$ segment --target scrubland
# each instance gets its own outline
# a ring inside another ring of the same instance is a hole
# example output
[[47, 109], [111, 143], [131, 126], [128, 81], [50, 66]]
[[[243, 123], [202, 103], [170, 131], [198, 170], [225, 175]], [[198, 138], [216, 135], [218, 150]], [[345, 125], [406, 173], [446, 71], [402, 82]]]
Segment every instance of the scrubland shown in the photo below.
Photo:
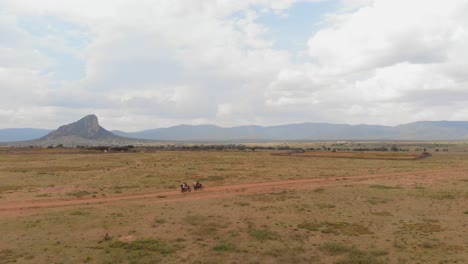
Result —
[[[41, 150], [20, 154], [0, 153], [0, 263], [291, 263], [468, 263], [468, 155], [462, 152], [436, 153], [431, 157], [418, 160], [380, 160], [311, 157], [275, 156], [269, 151], [246, 152], [240, 151], [163, 151], [152, 153], [106, 153], [75, 151], [57, 152]], [[207, 187], [203, 191], [181, 194], [177, 188], [181, 181], [192, 183], [197, 178]], [[82, 201], [74, 204], [57, 204], [58, 201]], [[34, 208], [39, 203], [45, 206]], [[112, 201], [112, 197], [123, 197]], [[135, 198], [134, 194], [144, 194]]]

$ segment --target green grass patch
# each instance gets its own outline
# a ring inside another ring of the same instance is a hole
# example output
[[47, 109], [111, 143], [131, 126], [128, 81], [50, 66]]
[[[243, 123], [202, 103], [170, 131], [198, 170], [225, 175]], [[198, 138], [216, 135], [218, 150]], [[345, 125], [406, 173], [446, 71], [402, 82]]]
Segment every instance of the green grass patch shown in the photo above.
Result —
[[87, 212], [79, 211], [73, 211], [75, 212], [71, 212], [70, 215], [79, 216], [89, 215], [91, 213]]
[[209, 181], [221, 181], [225, 180], [225, 177], [224, 176], [212, 175], [213, 176], [208, 176], [206, 179]]
[[218, 230], [225, 228], [229, 225], [225, 218], [218, 216], [212, 216], [206, 217], [208, 216], [194, 215], [190, 215], [182, 219], [187, 223], [194, 227], [193, 231], [195, 235], [202, 236], [214, 236], [218, 234]]
[[426, 223], [405, 224], [403, 227], [403, 229], [411, 230], [415, 230], [424, 233], [430, 233], [439, 232], [443, 231], [443, 230], [440, 225], [430, 223], [424, 222]]
[[199, 215], [187, 215], [183, 220], [187, 223], [194, 226], [201, 225], [206, 225], [208, 221], [208, 217], [203, 216]]
[[318, 246], [318, 249], [328, 254], [329, 255], [338, 256], [336, 255], [341, 255], [345, 253], [351, 252], [354, 249], [341, 243], [329, 242]]
[[82, 191], [84, 190], [81, 191], [69, 192], [65, 194], [69, 196], [81, 197], [94, 194], [94, 193], [86, 191]]
[[321, 188], [317, 188], [313, 190], [315, 191], [313, 192], [320, 193], [321, 193], [325, 191], [325, 189]]
[[227, 242], [223, 242], [216, 245], [212, 248], [214, 251], [223, 252], [236, 251], [236, 247], [232, 244]]
[[441, 192], [429, 193], [429, 198], [437, 200], [448, 200], [457, 198], [457, 196], [460, 196], [456, 193], [454, 193], [446, 191], [439, 191]]
[[381, 259], [382, 256], [387, 255], [387, 253], [383, 251], [376, 251], [366, 252], [358, 250], [352, 250], [352, 251], [348, 253], [345, 257], [334, 263], [339, 264], [382, 264], [386, 263], [386, 261]]
[[52, 195], [48, 193], [44, 193], [46, 194], [41, 194], [35, 196], [37, 197], [51, 197]]
[[162, 218], [155, 218], [153, 221], [152, 225], [150, 226], [154, 228], [167, 222], [166, 221], [166, 220]]
[[393, 214], [387, 211], [379, 211], [377, 212], [372, 212], [373, 215], [382, 216], [393, 216]]
[[335, 208], [336, 206], [331, 204], [323, 203], [321, 204], [317, 204], [317, 207], [321, 209], [328, 209]]
[[385, 190], [392, 189], [403, 189], [403, 188], [398, 186], [394, 186], [378, 185], [369, 185], [369, 188], [380, 189], [387, 189]]
[[166, 242], [158, 239], [150, 238], [143, 239], [137, 240], [130, 242], [113, 241], [108, 245], [112, 248], [119, 248], [131, 251], [147, 251], [156, 252], [162, 254], [169, 254], [174, 252], [174, 248], [173, 248]]
[[385, 204], [386, 203], [391, 200], [389, 199], [374, 197], [372, 197], [366, 201], [369, 201], [367, 202], [373, 205]]
[[303, 222], [305, 223], [298, 224], [298, 228], [307, 229], [305, 230], [314, 231], [319, 231], [319, 228], [322, 226], [318, 223], [314, 222], [315, 223], [307, 222]]
[[357, 249], [353, 246], [348, 246], [341, 243], [329, 242], [318, 246], [318, 249], [327, 254], [333, 256], [338, 256], [345, 255], [334, 263], [339, 264], [380, 264], [387, 263], [381, 259], [384, 256], [388, 255], [388, 252], [380, 250], [375, 250], [367, 252]]
[[275, 232], [269, 230], [263, 229], [253, 229], [249, 230], [249, 235], [254, 238], [261, 241], [271, 240], [275, 240], [279, 239], [279, 234]]
[[362, 225], [358, 224], [349, 223], [343, 222], [323, 222], [319, 223], [315, 222], [305, 222], [298, 225], [298, 229], [299, 228], [305, 229], [311, 231], [320, 231], [326, 234], [333, 234], [337, 235], [342, 234], [353, 236], [368, 234], [374, 234], [368, 228]]
[[24, 188], [21, 186], [16, 186], [12, 185], [8, 186], [8, 185], [6, 186], [0, 186], [0, 193], [7, 192], [17, 191], [18, 190]]
[[0, 251], [0, 263], [3, 264], [17, 262], [17, 260], [18, 256], [12, 250], [8, 249], [5, 249]]
[[368, 234], [374, 234], [368, 228], [362, 225], [343, 222], [323, 222], [322, 224], [323, 228], [321, 231], [322, 233], [343, 234], [353, 236]]
[[113, 190], [119, 190], [130, 189], [139, 188], [139, 186], [137, 185], [117, 185], [119, 186], [114, 186], [110, 188]]

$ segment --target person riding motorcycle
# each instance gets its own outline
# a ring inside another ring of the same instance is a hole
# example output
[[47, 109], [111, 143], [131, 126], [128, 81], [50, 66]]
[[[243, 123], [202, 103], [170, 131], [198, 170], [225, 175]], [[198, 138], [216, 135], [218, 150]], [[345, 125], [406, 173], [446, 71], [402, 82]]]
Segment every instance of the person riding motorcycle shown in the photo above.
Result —
[[202, 187], [202, 185], [198, 180], [194, 182], [194, 189], [201, 189]]

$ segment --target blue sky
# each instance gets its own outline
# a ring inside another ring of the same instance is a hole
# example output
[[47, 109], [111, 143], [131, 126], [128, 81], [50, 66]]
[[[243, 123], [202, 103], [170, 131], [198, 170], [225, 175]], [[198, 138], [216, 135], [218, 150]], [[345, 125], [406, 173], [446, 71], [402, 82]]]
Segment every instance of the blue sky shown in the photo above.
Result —
[[[262, 13], [260, 7], [256, 9], [259, 16], [256, 22], [268, 28], [267, 39], [271, 41], [276, 49], [286, 50], [290, 52], [294, 61], [307, 61], [311, 59], [304, 54], [307, 49], [307, 42], [308, 38], [320, 29], [320, 25], [326, 15], [335, 11], [340, 7], [340, 1], [336, 0], [331, 1], [311, 2], [300, 2], [292, 4], [290, 8], [279, 14], [272, 11]], [[79, 53], [83, 52], [87, 46], [91, 41], [87, 28], [54, 16], [48, 15], [44, 16], [24, 16], [18, 17], [17, 25], [34, 36], [39, 38], [56, 37], [60, 38], [64, 43], [68, 47]], [[54, 60], [54, 65], [46, 70], [54, 73], [56, 79], [62, 81], [79, 80], [85, 78], [85, 60], [76, 54], [69, 52], [48, 47], [38, 42], [39, 43], [33, 43], [33, 47], [41, 53]]]
[[77, 80], [85, 78], [85, 60], [75, 53], [70, 51], [82, 52], [90, 42], [90, 37], [86, 35], [87, 29], [77, 24], [69, 22], [54, 16], [20, 16], [17, 21], [18, 26], [40, 39], [43, 38], [57, 38], [63, 41], [63, 43], [69, 50], [62, 50], [48, 46], [40, 42], [32, 42], [33, 47], [41, 53], [54, 60], [54, 65], [49, 69], [44, 70], [53, 72], [57, 80]]
[[316, 122], [393, 125], [422, 120], [467, 120], [468, 86], [468, 19], [468, 0], [365, 0], [353, 1], [331, 0], [249, 0], [228, 1], [208, 0], [200, 1], [178, 0], [140, 1], [86, 0], [0, 0], [0, 127], [26, 127], [53, 128], [91, 114], [96, 114], [107, 128], [131, 131], [183, 124], [211, 124], [230, 126], [255, 124], [268, 125], [303, 122]]
[[269, 30], [267, 37], [273, 41], [275, 48], [288, 50], [296, 56], [296, 59], [306, 60], [305, 56], [301, 55], [302, 52], [307, 50], [307, 42], [310, 37], [319, 30], [325, 16], [338, 10], [340, 6], [340, 1], [332, 0], [333, 1], [311, 2], [301, 2], [293, 4], [285, 13], [284, 15], [279, 15], [272, 12], [264, 14], [260, 13], [258, 22], [267, 26]]

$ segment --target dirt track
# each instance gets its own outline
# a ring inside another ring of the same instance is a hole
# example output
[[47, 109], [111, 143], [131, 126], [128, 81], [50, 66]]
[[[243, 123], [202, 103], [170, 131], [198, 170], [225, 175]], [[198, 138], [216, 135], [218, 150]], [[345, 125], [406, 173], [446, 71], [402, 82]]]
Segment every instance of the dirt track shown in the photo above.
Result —
[[442, 170], [422, 171], [369, 175], [363, 175], [343, 177], [321, 178], [251, 183], [212, 187], [207, 188], [202, 191], [181, 194], [179, 190], [170, 190], [153, 193], [140, 193], [102, 197], [69, 198], [57, 199], [43, 199], [19, 201], [0, 202], [0, 217], [12, 212], [19, 212], [58, 207], [89, 206], [97, 206], [101, 204], [118, 203], [124, 203], [135, 201], [168, 202], [187, 201], [256, 193], [263, 193], [293, 189], [313, 189], [321, 187], [354, 184], [358, 183], [367, 184], [371, 183], [375, 180], [381, 180], [392, 179], [397, 180], [393, 184], [405, 185], [409, 185], [417, 183], [429, 183], [446, 179], [468, 176], [468, 168], [455, 168]]

